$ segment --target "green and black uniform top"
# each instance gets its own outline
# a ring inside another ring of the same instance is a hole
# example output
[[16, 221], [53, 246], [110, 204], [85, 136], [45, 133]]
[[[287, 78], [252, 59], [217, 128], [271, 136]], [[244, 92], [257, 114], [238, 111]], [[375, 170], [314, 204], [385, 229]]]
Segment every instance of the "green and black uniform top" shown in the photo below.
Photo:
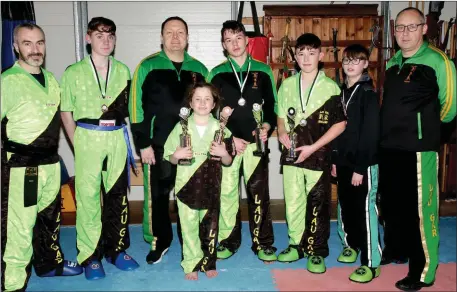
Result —
[[[305, 90], [301, 90], [301, 72], [284, 80], [278, 92], [278, 117], [284, 119], [286, 131], [290, 131], [287, 115], [288, 111], [291, 107], [295, 109], [294, 130], [297, 135], [297, 147], [305, 145], [311, 145], [321, 138], [329, 129], [333, 125], [346, 120], [344, 114], [342, 105], [339, 95], [341, 90], [333, 80], [326, 76], [323, 71], [319, 71], [312, 85]], [[328, 144], [321, 148], [300, 164], [287, 163], [284, 159], [287, 154], [287, 150], [284, 146], [281, 157], [281, 165], [289, 164], [294, 166], [308, 169], [321, 171], [328, 168], [330, 161], [331, 148]]]
[[381, 131], [380, 144], [382, 148], [396, 149], [416, 152], [433, 151], [438, 151], [440, 142], [440, 122], [449, 122], [456, 116], [456, 71], [454, 65], [443, 52], [428, 43], [424, 43], [414, 55], [404, 60], [400, 51], [389, 61], [386, 68], [383, 97], [381, 109]]
[[23, 157], [13, 164], [16, 166], [34, 166], [31, 164], [48, 164], [58, 162], [58, 154], [57, 156], [60, 128], [60, 115], [59, 111], [60, 101], [60, 90], [59, 85], [52, 73], [42, 68], [41, 70], [44, 78], [44, 86], [31, 74], [24, 69], [16, 62], [13, 66], [1, 74], [1, 105], [2, 135], [3, 149], [17, 156]]
[[98, 119], [116, 119], [116, 123], [125, 124], [124, 118], [128, 116], [127, 104], [130, 75], [129, 67], [110, 56], [109, 58], [109, 68], [106, 80], [98, 74], [89, 55], [82, 60], [69, 66], [65, 71], [61, 80], [61, 87], [62, 91], [61, 98], [61, 111], [68, 112], [73, 112], [73, 117], [75, 121], [79, 121], [98, 124]]
[[349, 167], [359, 174], [363, 174], [369, 166], [374, 165], [378, 163], [379, 132], [379, 104], [377, 95], [373, 87], [373, 82], [368, 73], [364, 73], [357, 82], [348, 88], [346, 84], [343, 85], [340, 97], [344, 111], [347, 115], [347, 123], [345, 131], [337, 137], [334, 144], [336, 149], [333, 163], [341, 166], [345, 166]]
[[199, 82], [204, 81], [208, 71], [206, 67], [200, 62], [184, 52], [184, 62], [174, 65], [163, 50], [157, 53], [147, 57], [140, 62], [135, 71], [131, 88], [129, 106], [131, 128], [137, 152], [152, 145], [162, 148], [168, 136], [179, 119], [180, 108], [184, 106], [188, 107], [190, 105], [185, 104], [185, 94], [189, 87]]
[[[190, 165], [178, 165], [175, 186], [175, 192], [177, 197], [190, 208], [195, 209], [207, 209], [219, 206], [222, 178], [222, 165], [221, 161], [211, 160], [208, 155], [216, 131], [219, 130], [219, 122], [211, 115], [207, 125], [203, 132], [199, 133], [198, 127], [195, 123], [193, 114], [188, 118], [188, 133], [191, 137], [192, 148], [195, 161]], [[182, 127], [179, 122], [171, 132], [164, 146], [164, 159], [169, 161], [171, 156], [180, 144], [180, 136], [182, 133]], [[227, 151], [232, 157], [236, 154], [234, 150], [232, 135], [228, 129], [224, 130], [224, 141]]]
[[[227, 127], [235, 137], [240, 138], [252, 143], [256, 141], [252, 133], [257, 124], [252, 113], [253, 104], [257, 103], [262, 105], [263, 115], [263, 122], [270, 124], [271, 128], [269, 132], [269, 137], [276, 127], [277, 97], [272, 70], [267, 64], [254, 59], [249, 55], [241, 67], [231, 58], [212, 69], [207, 79], [207, 81], [218, 87], [223, 98], [221, 108], [228, 106], [235, 110], [228, 120]], [[244, 107], [239, 104], [239, 99], [242, 97], [245, 101]], [[243, 91], [241, 93], [241, 87], [243, 87]]]

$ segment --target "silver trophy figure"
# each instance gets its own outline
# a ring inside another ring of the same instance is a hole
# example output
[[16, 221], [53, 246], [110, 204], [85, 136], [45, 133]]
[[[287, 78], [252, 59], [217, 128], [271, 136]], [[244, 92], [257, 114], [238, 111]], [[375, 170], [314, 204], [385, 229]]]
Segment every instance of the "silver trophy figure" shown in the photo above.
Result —
[[[191, 147], [191, 136], [188, 132], [188, 119], [190, 114], [190, 110], [186, 107], [182, 107], [180, 110], [180, 115], [179, 113], [181, 128], [182, 126], [182, 134], [180, 134], [180, 147], [184, 148], [187, 147]], [[192, 159], [180, 159], [178, 162], [179, 165], [190, 165], [194, 162], [194, 158], [190, 158]]]
[[[224, 135], [224, 131], [229, 118], [232, 113], [232, 109], [228, 106], [223, 108], [220, 114], [219, 128], [220, 129], [215, 132], [214, 141], [215, 142], [219, 144], [223, 143]], [[217, 156], [210, 155], [210, 159], [218, 161], [221, 160], [221, 157]]]
[[255, 157], [256, 156], [260, 157], [266, 154], [266, 147], [265, 142], [261, 140], [260, 136], [260, 132], [262, 128], [262, 105], [255, 103], [254, 102], [252, 111], [257, 125], [255, 131], [255, 135], [256, 149], [253, 153]]
[[287, 112], [287, 121], [289, 126], [289, 130], [288, 134], [291, 146], [287, 152], [285, 159], [286, 162], [295, 162], [297, 158], [297, 155], [295, 151], [297, 142], [297, 135], [294, 130], [295, 128], [295, 122], [296, 110], [292, 107], [290, 107]]

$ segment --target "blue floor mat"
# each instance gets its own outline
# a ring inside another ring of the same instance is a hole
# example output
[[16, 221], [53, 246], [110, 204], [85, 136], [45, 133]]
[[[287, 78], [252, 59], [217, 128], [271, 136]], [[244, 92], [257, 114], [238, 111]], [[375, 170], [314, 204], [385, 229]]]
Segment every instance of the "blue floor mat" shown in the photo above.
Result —
[[[106, 275], [105, 279], [94, 281], [87, 281], [83, 275], [72, 277], [38, 278], [33, 272], [27, 291], [272, 291], [276, 290], [271, 273], [272, 269], [301, 269], [306, 267], [306, 260], [301, 260], [290, 264], [278, 263], [267, 265], [257, 259], [250, 249], [250, 237], [248, 224], [243, 222], [242, 231], [242, 244], [238, 252], [227, 261], [218, 261], [217, 266], [220, 275], [213, 279], [208, 279], [203, 273], [199, 273], [199, 281], [186, 281], [180, 263], [181, 258], [180, 249], [176, 234], [176, 224], [173, 224], [174, 238], [171, 248], [158, 265], [149, 265], [144, 261], [149, 249], [149, 245], [143, 241], [141, 225], [130, 225], [131, 239], [131, 245], [127, 252], [139, 262], [140, 268], [134, 271], [124, 272], [117, 269], [112, 265], [103, 260]], [[456, 262], [456, 217], [440, 218], [440, 263]], [[66, 259], [76, 260], [76, 232], [74, 227], [62, 227], [61, 232], [61, 243]], [[330, 255], [326, 259], [327, 267], [344, 266], [335, 260], [341, 251], [341, 244], [336, 231], [336, 222], [331, 222], [331, 236], [329, 241]], [[288, 246], [287, 228], [285, 223], [274, 223], [275, 245], [279, 252]]]

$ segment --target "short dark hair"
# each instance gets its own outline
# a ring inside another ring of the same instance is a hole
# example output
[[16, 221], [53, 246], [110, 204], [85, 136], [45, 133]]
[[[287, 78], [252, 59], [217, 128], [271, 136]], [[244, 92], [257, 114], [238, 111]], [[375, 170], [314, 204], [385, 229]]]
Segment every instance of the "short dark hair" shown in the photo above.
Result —
[[33, 23], [27, 22], [19, 24], [14, 28], [13, 35], [13, 40], [16, 44], [17, 40], [19, 29], [26, 28], [30, 30], [36, 29], [40, 30], [44, 37], [45, 35], [45, 34], [42, 28], [38, 25]]
[[88, 24], [87, 30], [87, 34], [90, 35], [95, 31], [104, 32], [108, 33], [112, 35], [116, 35], [116, 27], [115, 23], [111, 20], [107, 18], [101, 17], [93, 17]]
[[161, 28], [161, 34], [163, 35], [164, 28], [167, 22], [175, 20], [180, 21], [184, 24], [186, 31], [187, 35], [188, 33], [188, 26], [186, 22], [187, 21], [184, 21], [181, 17], [175, 16], [173, 16], [168, 18], [162, 23]]
[[395, 23], [400, 15], [405, 12], [410, 11], [414, 11], [419, 14], [422, 23], [426, 23], [426, 18], [423, 12], [417, 8], [413, 7], [408, 7], [400, 11], [397, 15], [395, 19]]
[[189, 87], [186, 98], [186, 105], [190, 105], [192, 99], [195, 92], [198, 88], [206, 88], [210, 90], [215, 106], [213, 110], [213, 112], [217, 112], [222, 101], [222, 97], [220, 94], [219, 89], [212, 84], [207, 82], [201, 81], [190, 87]]
[[304, 33], [296, 40], [295, 51], [297, 53], [305, 48], [312, 49], [320, 49], [321, 47], [321, 41], [317, 35], [310, 33]]
[[221, 42], [224, 42], [224, 35], [225, 31], [230, 31], [235, 34], [241, 32], [246, 36], [246, 31], [244, 26], [241, 22], [234, 20], [229, 20], [224, 22], [221, 31]]
[[352, 44], [345, 48], [343, 52], [343, 56], [348, 58], [350, 59], [354, 59], [369, 60], [369, 53], [368, 49], [364, 46], [359, 44]]

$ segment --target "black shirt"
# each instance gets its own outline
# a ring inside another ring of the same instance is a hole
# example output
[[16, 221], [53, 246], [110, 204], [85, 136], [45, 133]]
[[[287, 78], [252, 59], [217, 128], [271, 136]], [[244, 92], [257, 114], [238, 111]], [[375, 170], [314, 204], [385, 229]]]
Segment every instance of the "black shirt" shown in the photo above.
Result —
[[41, 70], [40, 68], [40, 73], [38, 74], [30, 74], [44, 87], [46, 86], [45, 81], [44, 75], [42, 71]]

